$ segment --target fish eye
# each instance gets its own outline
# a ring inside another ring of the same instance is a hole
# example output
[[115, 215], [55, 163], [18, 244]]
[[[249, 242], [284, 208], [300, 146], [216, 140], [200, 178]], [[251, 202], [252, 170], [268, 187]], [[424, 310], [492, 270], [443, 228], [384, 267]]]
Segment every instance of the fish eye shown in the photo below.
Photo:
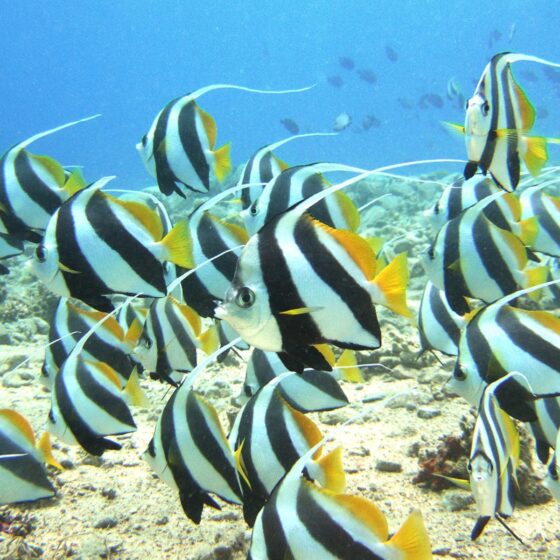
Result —
[[256, 203], [250, 206], [250, 212], [251, 216], [255, 216], [259, 213], [258, 212], [257, 208]]
[[430, 245], [427, 251], [427, 255], [432, 261], [434, 258], [434, 244], [433, 244], [431, 245]]
[[146, 335], [143, 339], [144, 346], [148, 349], [150, 349], [152, 346], [153, 342], [151, 338], [147, 336]]
[[489, 463], [488, 467], [489, 473], [491, 473], [492, 474], [494, 470], [494, 467], [492, 463]]
[[464, 371], [462, 370], [458, 364], [457, 364], [454, 369], [453, 373], [453, 377], [458, 380], [462, 380], [466, 379], [466, 375]]
[[434, 209], [434, 213], [437, 215], [439, 215], [440, 210], [439, 205], [439, 201], [435, 204]]
[[490, 106], [487, 100], [482, 104], [481, 108], [483, 116], [487, 116], [490, 110]]
[[253, 396], [253, 392], [250, 386], [248, 385], [244, 385], [243, 389], [244, 393], [247, 397], [251, 397]]
[[246, 308], [251, 307], [255, 301], [255, 294], [250, 288], [246, 287], [242, 287], [238, 292], [235, 298], [235, 302], [239, 307]]
[[144, 135], [141, 140], [141, 143], [144, 148], [147, 144], [147, 135]]
[[467, 466], [467, 470], [470, 475], [472, 472], [472, 466], [471, 461], [468, 461]]
[[467, 100], [465, 104], [465, 110], [468, 110], [469, 106], [469, 101]]
[[37, 259], [40, 263], [44, 263], [46, 261], [47, 257], [47, 250], [44, 246], [43, 244], [39, 244], [36, 249], [36, 252], [35, 252]]
[[54, 423], [56, 422], [55, 419], [54, 414], [52, 408], [49, 411], [48, 416], [49, 420]]

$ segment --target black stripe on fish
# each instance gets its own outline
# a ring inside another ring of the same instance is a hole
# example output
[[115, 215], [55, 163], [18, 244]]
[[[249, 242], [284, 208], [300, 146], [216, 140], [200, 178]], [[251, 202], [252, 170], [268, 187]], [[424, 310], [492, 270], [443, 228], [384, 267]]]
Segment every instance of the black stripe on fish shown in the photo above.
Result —
[[465, 299], [465, 297], [470, 293], [462, 273], [456, 269], [457, 265], [461, 257], [459, 249], [459, 240], [461, 221], [461, 217], [457, 218], [448, 222], [440, 234], [444, 235], [442, 246], [443, 246], [443, 272], [444, 290], [450, 307], [458, 314], [463, 315], [470, 311]]
[[449, 191], [448, 199], [447, 204], [447, 220], [450, 220], [458, 216], [463, 210], [464, 201], [463, 203], [464, 192], [463, 187], [464, 182], [464, 178], [461, 177], [452, 184], [452, 187]]
[[301, 165], [284, 170], [279, 176], [275, 178], [274, 183], [270, 192], [265, 218], [263, 222], [265, 224], [269, 223], [272, 219], [287, 209], [290, 205], [290, 195], [293, 188], [292, 183], [297, 172], [301, 170]]
[[[424, 298], [427, 298], [429, 310], [434, 320], [438, 323], [455, 346], [458, 346], [460, 334], [460, 330], [447, 309], [444, 304], [445, 292], [438, 290], [436, 286], [431, 285], [428, 293], [423, 296], [420, 308], [422, 309], [426, 303], [424, 303]], [[432, 347], [425, 333], [425, 326], [423, 320], [423, 313], [420, 311], [418, 320], [419, 322], [419, 333], [423, 349], [433, 348]], [[438, 347], [436, 349], [441, 351]]]
[[[498, 127], [498, 121], [500, 106], [500, 85], [498, 81], [497, 70], [497, 66], [499, 58], [494, 57], [490, 65], [490, 88], [491, 98], [490, 103], [491, 119], [485, 145], [480, 158], [479, 165], [485, 175], [488, 172], [495, 154], [497, 141], [497, 135], [496, 131]], [[481, 84], [481, 90], [483, 91], [487, 77]]]
[[165, 316], [174, 335], [190, 363], [191, 364], [185, 364], [184, 370], [189, 370], [193, 368], [197, 365], [197, 359], [196, 346], [193, 342], [188, 333], [183, 322], [178, 319], [176, 313], [180, 313], [173, 302], [168, 297], [165, 303]]
[[504, 110], [506, 118], [506, 129], [508, 130], [507, 143], [507, 166], [510, 184], [514, 186], [518, 184], [520, 177], [520, 162], [518, 150], [519, 142], [519, 136], [517, 129], [513, 107], [513, 102], [509, 85], [514, 82], [514, 80], [509, 62], [507, 63], [501, 73], [500, 79], [503, 86], [504, 102]]
[[[294, 231], [294, 239], [298, 247], [318, 277], [330, 287], [344, 302], [360, 326], [379, 341], [378, 348], [381, 343], [381, 332], [376, 313], [370, 294], [352, 277], [320, 241], [315, 230], [315, 226], [305, 216], [298, 219]], [[327, 341], [344, 348], [359, 349], [367, 349], [362, 346], [334, 340]], [[317, 342], [326, 342], [323, 338]]]
[[[195, 272], [184, 278], [181, 282], [181, 288], [182, 294], [187, 305], [196, 311], [202, 317], [213, 317], [216, 305], [215, 300], [224, 294], [212, 294]], [[215, 259], [218, 261], [221, 259]]]
[[[202, 146], [197, 128], [198, 115], [196, 102], [193, 100], [187, 103], [181, 108], [178, 118], [178, 129], [179, 135], [183, 149], [193, 168], [199, 178], [208, 191], [210, 187], [210, 167], [207, 160]], [[189, 185], [184, 185], [193, 190], [199, 190]]]
[[24, 193], [47, 213], [52, 215], [61, 204], [61, 200], [40, 178], [32, 168], [29, 154], [24, 150], [20, 150], [14, 161], [14, 172], [19, 185]]
[[[288, 560], [295, 558], [291, 551], [287, 537], [284, 531], [278, 509], [278, 493], [277, 491], [272, 494], [270, 502], [266, 505], [262, 512], [261, 524], [264, 535], [264, 541], [266, 548], [266, 557], [271, 559], [280, 558]], [[260, 557], [254, 559], [260, 560]]]
[[[323, 198], [312, 206], [309, 211], [312, 216], [323, 223], [327, 224], [331, 227], [335, 227], [333, 220], [328, 207], [326, 198]], [[314, 194], [323, 190], [324, 184], [321, 175], [318, 173], [314, 173], [306, 178], [302, 185], [302, 193], [303, 199], [308, 198]]]
[[329, 513], [322, 508], [314, 498], [306, 482], [301, 481], [296, 500], [296, 506], [297, 516], [311, 537], [332, 554], [335, 558], [353, 558], [363, 560], [383, 560], [383, 557], [376, 554], [370, 550], [342, 526], [333, 520]]
[[[543, 229], [555, 242], [556, 244], [560, 244], [560, 226], [551, 214], [547, 207], [544, 205], [543, 200], [545, 195], [541, 192], [537, 191], [530, 196], [530, 202], [532, 214], [538, 217], [539, 227]], [[558, 288], [557, 286], [550, 286], [549, 289]]]
[[154, 338], [155, 350], [157, 354], [156, 365], [156, 373], [159, 379], [167, 379], [172, 370], [172, 368], [167, 356], [166, 347], [166, 343], [163, 331], [163, 327], [159, 316], [157, 302], [154, 302], [147, 320], [151, 322]]
[[[90, 199], [86, 206], [85, 213], [90, 225], [100, 239], [116, 252], [141, 279], [164, 295], [167, 291], [163, 274], [163, 266], [146, 247], [135, 238], [123, 225], [113, 212], [107, 198], [101, 193], [95, 193]], [[108, 223], [112, 225], [109, 231], [107, 227]]]
[[251, 362], [253, 369], [259, 388], [265, 385], [276, 376], [269, 359], [266, 353], [259, 349], [255, 348], [251, 358]]

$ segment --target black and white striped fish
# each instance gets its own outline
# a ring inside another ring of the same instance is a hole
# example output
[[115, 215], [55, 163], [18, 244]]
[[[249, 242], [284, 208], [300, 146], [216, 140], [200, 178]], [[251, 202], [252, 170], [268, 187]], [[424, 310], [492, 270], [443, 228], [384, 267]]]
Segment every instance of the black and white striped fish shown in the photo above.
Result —
[[531, 248], [537, 251], [553, 256], [560, 257], [560, 198], [549, 195], [542, 190], [542, 185], [525, 189], [520, 195], [520, 200], [523, 218], [528, 219], [533, 217], [537, 219], [539, 226], [536, 237], [531, 244]]
[[165, 195], [175, 192], [184, 197], [183, 188], [205, 193], [210, 189], [211, 181], [214, 177], [221, 182], [231, 169], [229, 153], [230, 148], [229, 143], [215, 150], [217, 128], [214, 119], [197, 105], [197, 99], [207, 92], [220, 89], [233, 89], [261, 93], [285, 93], [308, 90], [272, 91], [256, 90], [233, 85], [218, 84], [205, 87], [171, 101], [159, 112], [149, 130], [136, 147], [149, 173], [156, 178], [160, 189]]
[[547, 140], [542, 137], [527, 137], [535, 122], [535, 110], [523, 90], [515, 80], [510, 65], [517, 61], [531, 61], [551, 66], [560, 66], [532, 56], [505, 52], [494, 55], [484, 70], [473, 95], [467, 102], [464, 128], [456, 125], [454, 127], [464, 133], [469, 162], [465, 168], [465, 179], [471, 178], [479, 167], [484, 174], [490, 173], [498, 185], [508, 191], [515, 190], [519, 182], [522, 160], [533, 177], [538, 175], [547, 161]]
[[234, 278], [224, 303], [216, 309], [216, 316], [228, 322], [245, 341], [262, 350], [277, 352], [289, 370], [301, 372], [305, 366], [330, 372], [331, 366], [313, 345], [327, 342], [341, 348], [360, 349], [375, 349], [381, 345], [381, 333], [375, 310], [374, 303], [382, 304], [403, 315], [410, 314], [406, 305], [406, 285], [408, 274], [405, 254], [400, 255], [378, 273], [375, 254], [367, 241], [351, 231], [334, 229], [312, 218], [305, 211], [307, 206], [315, 201], [309, 198], [288, 211], [274, 218], [249, 240], [241, 253]]
[[[240, 470], [242, 474], [241, 483], [243, 490], [243, 508], [245, 521], [252, 527], [257, 514], [269, 498], [273, 490], [299, 458], [323, 438], [319, 429], [309, 417], [291, 407], [283, 397], [279, 386], [289, 377], [300, 377], [293, 374], [284, 374], [275, 378], [257, 392], [239, 412], [228, 437], [231, 446], [235, 451]], [[342, 461], [338, 455], [307, 463], [307, 472], [311, 478], [318, 478], [325, 484], [329, 475], [328, 465], [335, 461]], [[328, 481], [330, 487], [341, 492], [344, 486], [343, 476], [336, 485], [334, 481]]]
[[162, 224], [158, 214], [142, 203], [120, 200], [100, 190], [111, 178], [105, 178], [88, 188], [76, 194], [58, 209], [50, 220], [43, 240], [36, 250], [33, 271], [54, 293], [65, 297], [72, 296], [102, 311], [112, 310], [112, 305], [105, 296], [113, 293], [136, 294], [151, 297], [164, 297], [167, 292], [164, 263], [169, 261], [187, 268], [192, 266], [192, 248], [187, 222], [180, 222], [164, 238]]
[[[3, 233], [0, 233], [0, 261], [22, 254], [24, 250], [24, 242], [18, 237]], [[0, 262], [0, 275], [7, 274], [9, 273], [9, 269], [5, 265]]]
[[[302, 200], [331, 185], [324, 177], [322, 173], [331, 172], [347, 172], [358, 173], [364, 170], [344, 165], [327, 163], [294, 166], [284, 170], [277, 176], [267, 183], [258, 198], [246, 209], [240, 212], [250, 236], [259, 231], [264, 225]], [[350, 198], [344, 193], [339, 191], [315, 204], [309, 211], [311, 216], [331, 227], [356, 231], [360, 223], [360, 216], [358, 210]]]
[[192, 370], [197, 364], [197, 347], [209, 354], [217, 349], [218, 343], [218, 336], [214, 325], [203, 332], [201, 318], [194, 310], [170, 296], [155, 300], [150, 306], [143, 330], [139, 338], [139, 343], [134, 353], [153, 378], [168, 382], [176, 386], [184, 374]]
[[199, 524], [204, 504], [220, 510], [220, 506], [209, 494], [214, 493], [226, 501], [238, 504], [242, 503], [242, 493], [234, 457], [215, 409], [206, 399], [192, 388], [194, 381], [208, 363], [225, 349], [219, 349], [207, 358], [192, 371], [180, 387], [176, 389], [164, 408], [157, 422], [154, 434], [143, 457], [158, 476], [172, 488], [178, 491], [182, 507], [187, 517], [197, 524]]
[[[106, 315], [104, 313], [78, 306], [66, 298], [60, 298], [50, 325], [49, 334], [49, 344], [46, 349], [41, 379], [48, 387], [52, 386], [56, 374], [60, 369], [80, 339]], [[139, 322], [134, 323], [125, 331], [114, 317], [109, 317], [93, 332], [85, 343], [82, 352], [82, 358], [89, 361], [97, 361], [106, 363], [114, 370], [122, 384], [126, 383], [138, 363], [130, 357], [141, 331], [141, 326]]]
[[[288, 376], [278, 386], [282, 396], [292, 407], [301, 412], [328, 410], [339, 408], [348, 404], [348, 399], [332, 373], [338, 373], [336, 368], [344, 363], [344, 358], [335, 364], [335, 371], [331, 373], [309, 369], [304, 370], [300, 376]], [[243, 403], [253, 396], [270, 381], [287, 370], [276, 353], [264, 351], [254, 348], [247, 364], [245, 379], [239, 399]], [[341, 375], [344, 379], [353, 378], [359, 370], [355, 367], [347, 370], [343, 369]], [[354, 375], [348, 374], [351, 370]], [[352, 352], [348, 350], [344, 352]]]
[[487, 386], [481, 399], [474, 429], [468, 466], [470, 485], [477, 506], [479, 517], [471, 533], [472, 540], [478, 538], [491, 518], [497, 518], [502, 521], [513, 513], [514, 505], [515, 472], [519, 462], [520, 445], [518, 432], [510, 417], [501, 409], [493, 390], [504, 381], [500, 379]]
[[48, 478], [43, 464], [47, 463], [61, 469], [62, 468], [52, 455], [50, 440], [46, 431], [37, 443], [32, 427], [28, 421], [20, 414], [14, 410], [6, 409], [0, 409], [0, 505], [37, 500], [54, 496], [55, 490]]
[[95, 115], [39, 133], [9, 149], [0, 159], [0, 233], [6, 233], [36, 242], [40, 241], [42, 235], [52, 215], [63, 202], [76, 192], [84, 188], [85, 184], [79, 170], [69, 175], [58, 162], [47, 156], [40, 156], [32, 154], [26, 150], [27, 146], [39, 139], [61, 130], [95, 118], [100, 115]]
[[[398, 558], [413, 560], [430, 560], [432, 556], [430, 542], [420, 511], [413, 511], [398, 531], [390, 539], [387, 520], [384, 515], [374, 503], [360, 496], [344, 494], [326, 487], [320, 487], [307, 479], [302, 473], [314, 448], [297, 462], [274, 491], [271, 498], [258, 515], [253, 530], [248, 560], [284, 560], [288, 558], [299, 560], [319, 559], [324, 560], [354, 560], [361, 559], [390, 560]], [[333, 463], [330, 468], [330, 479], [337, 480], [338, 476], [333, 473], [340, 466]]]
[[[475, 298], [490, 303], [522, 287], [528, 287], [543, 282], [547, 273], [546, 267], [535, 267], [530, 261], [532, 254], [526, 248], [522, 240], [511, 232], [500, 228], [491, 222], [485, 215], [483, 211], [497, 194], [484, 199], [466, 210], [443, 226], [427, 253], [424, 263], [430, 281], [440, 290], [444, 290], [450, 306], [456, 313], [463, 315], [469, 311], [465, 298]], [[535, 231], [531, 228], [525, 231], [523, 237], [531, 238]]]
[[444, 291], [439, 289], [428, 280], [425, 287], [421, 298], [418, 319], [418, 325], [421, 350], [436, 350], [449, 355], [456, 355], [458, 351], [458, 343], [461, 330], [467, 322], [464, 317], [454, 312], [447, 301]]

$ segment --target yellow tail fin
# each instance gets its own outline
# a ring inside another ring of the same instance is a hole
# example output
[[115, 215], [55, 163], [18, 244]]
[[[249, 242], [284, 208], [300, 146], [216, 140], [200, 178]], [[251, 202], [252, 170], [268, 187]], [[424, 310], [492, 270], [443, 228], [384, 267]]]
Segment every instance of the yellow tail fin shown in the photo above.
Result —
[[125, 391], [129, 397], [130, 404], [141, 407], [145, 408], [149, 408], [150, 402], [141, 386], [139, 382], [137, 369], [135, 368], [129, 378], [125, 388]]
[[320, 472], [318, 479], [322, 486], [333, 492], [338, 493], [344, 492], [346, 485], [346, 481], [342, 457], [343, 454], [341, 445], [334, 449], [334, 450], [320, 458], [317, 462], [317, 465]]
[[44, 432], [41, 437], [38, 443], [37, 448], [42, 452], [44, 462], [60, 470], [64, 470], [62, 466], [54, 457], [52, 453], [52, 449], [49, 432]]
[[346, 348], [341, 354], [334, 367], [342, 367], [341, 372], [342, 379], [351, 382], [359, 383], [364, 381], [360, 368], [357, 367], [357, 361], [355, 351]]
[[198, 337], [200, 344], [200, 349], [208, 355], [213, 353], [219, 348], [220, 344], [218, 329], [215, 325], [212, 325]]
[[135, 318], [126, 333], [124, 338], [124, 342], [131, 351], [137, 346], [139, 340], [143, 330], [143, 326], [139, 319]]
[[407, 253], [401, 253], [396, 257], [384, 268], [378, 273], [371, 283], [374, 288], [374, 302], [378, 303], [385, 306], [398, 314], [408, 317], [412, 317], [412, 313], [407, 306], [406, 297], [406, 291], [408, 278]]
[[215, 175], [219, 182], [222, 182], [225, 177], [229, 174], [231, 170], [230, 151], [231, 146], [229, 142], [214, 152], [215, 162]]
[[[539, 285], [547, 281], [548, 269], [545, 265], [529, 269], [524, 272], [526, 279], [526, 288]], [[542, 290], [536, 290], [527, 294], [533, 301], [538, 301], [542, 295]]]
[[409, 516], [397, 533], [390, 539], [389, 544], [401, 551], [404, 555], [405, 560], [432, 560], [431, 544], [420, 511], [414, 510]]
[[519, 231], [517, 235], [524, 245], [529, 246], [533, 245], [537, 237], [539, 230], [539, 224], [537, 218], [534, 216], [518, 222]]
[[548, 160], [547, 143], [546, 139], [542, 137], [525, 137], [524, 139], [526, 143], [526, 150], [524, 156], [524, 161], [529, 171], [532, 176], [537, 176], [540, 172]]
[[194, 264], [192, 252], [192, 239], [188, 222], [185, 220], [176, 224], [160, 243], [164, 246], [167, 251], [167, 259], [173, 263], [187, 269], [194, 268]]
[[86, 182], [80, 169], [76, 168], [71, 174], [64, 184], [64, 188], [68, 193], [71, 196], [80, 191], [86, 187]]

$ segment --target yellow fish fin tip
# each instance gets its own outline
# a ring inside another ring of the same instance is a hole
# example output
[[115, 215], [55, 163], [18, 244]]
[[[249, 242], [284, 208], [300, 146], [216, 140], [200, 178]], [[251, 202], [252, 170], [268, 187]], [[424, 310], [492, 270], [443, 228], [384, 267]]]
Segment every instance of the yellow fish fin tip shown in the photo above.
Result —
[[189, 269], [194, 268], [193, 256], [192, 239], [188, 222], [185, 220], [176, 224], [166, 236], [162, 239], [161, 244], [166, 248], [167, 254], [167, 260], [181, 267]]

